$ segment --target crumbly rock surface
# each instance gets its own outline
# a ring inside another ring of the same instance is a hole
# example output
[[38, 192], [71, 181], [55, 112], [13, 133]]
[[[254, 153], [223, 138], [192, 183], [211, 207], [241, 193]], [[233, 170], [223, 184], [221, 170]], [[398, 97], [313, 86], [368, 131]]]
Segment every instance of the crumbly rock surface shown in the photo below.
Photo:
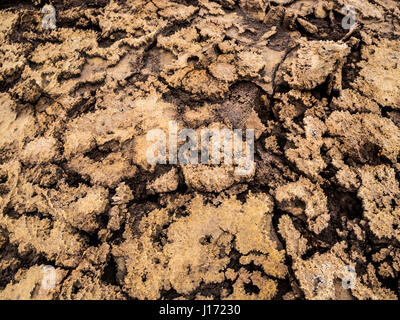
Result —
[[[400, 8], [395, 0], [126, 0], [55, 0], [56, 30], [42, 30], [44, 0], [29, 1], [6, 1], [0, 5], [0, 299], [384, 299], [397, 300], [400, 296]], [[254, 170], [246, 176], [237, 176], [234, 165], [149, 164], [145, 154], [151, 144], [145, 137], [153, 128], [167, 132], [173, 120], [180, 129], [187, 128], [200, 132], [203, 128], [255, 129]], [[342, 7], [348, 5], [355, 7], [357, 24], [350, 31], [342, 28]], [[53, 275], [51, 289], [43, 284], [48, 271]]]

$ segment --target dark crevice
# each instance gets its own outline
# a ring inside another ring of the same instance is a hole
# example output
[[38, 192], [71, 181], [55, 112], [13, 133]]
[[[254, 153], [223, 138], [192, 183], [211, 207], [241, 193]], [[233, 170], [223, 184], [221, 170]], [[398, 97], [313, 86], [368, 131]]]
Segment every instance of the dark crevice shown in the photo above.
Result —
[[117, 278], [117, 274], [118, 268], [113, 256], [111, 256], [107, 264], [104, 269], [103, 274], [101, 278], [101, 280], [108, 284], [117, 286], [118, 285]]

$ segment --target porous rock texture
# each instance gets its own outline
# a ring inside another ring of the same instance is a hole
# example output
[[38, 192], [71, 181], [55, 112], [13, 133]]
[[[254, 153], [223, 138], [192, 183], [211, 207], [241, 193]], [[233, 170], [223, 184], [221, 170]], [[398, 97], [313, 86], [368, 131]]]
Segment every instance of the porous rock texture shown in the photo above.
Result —
[[[400, 281], [400, 5], [394, 0], [100, 0], [53, 0], [57, 15], [57, 29], [43, 30], [41, 9], [46, 2], [38, 1], [2, 1], [0, 9], [0, 299], [398, 299]], [[247, 176], [236, 176], [233, 165], [150, 164], [146, 161], [147, 133], [153, 129], [167, 130], [170, 122], [199, 132], [202, 128], [255, 129], [255, 169]], [[351, 5], [356, 9], [356, 24], [352, 30], [342, 29], [342, 6]], [[44, 266], [53, 266], [55, 288], [43, 287]]]

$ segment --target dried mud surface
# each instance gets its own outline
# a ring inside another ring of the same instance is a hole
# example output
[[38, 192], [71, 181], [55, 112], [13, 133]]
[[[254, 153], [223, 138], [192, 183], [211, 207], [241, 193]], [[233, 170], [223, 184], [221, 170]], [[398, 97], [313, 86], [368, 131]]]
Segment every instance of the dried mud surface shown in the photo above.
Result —
[[[265, 0], [142, 0], [112, 1], [104, 0], [60, 0], [52, 2], [57, 10], [57, 30], [41, 30], [41, 1], [1, 1], [0, 15], [0, 299], [398, 299], [400, 264], [400, 160], [400, 6], [396, 0], [329, 0], [325, 1]], [[173, 119], [182, 128], [202, 129], [206, 127], [251, 128], [256, 130], [255, 172], [239, 179], [231, 166], [150, 165], [146, 162], [147, 132], [154, 128], [166, 129]], [[343, 5], [353, 5], [357, 10], [357, 26], [350, 34], [341, 27]], [[57, 286], [47, 291], [41, 285], [45, 264], [56, 268]], [[344, 287], [346, 265], [357, 271], [353, 286], [349, 290]]]

